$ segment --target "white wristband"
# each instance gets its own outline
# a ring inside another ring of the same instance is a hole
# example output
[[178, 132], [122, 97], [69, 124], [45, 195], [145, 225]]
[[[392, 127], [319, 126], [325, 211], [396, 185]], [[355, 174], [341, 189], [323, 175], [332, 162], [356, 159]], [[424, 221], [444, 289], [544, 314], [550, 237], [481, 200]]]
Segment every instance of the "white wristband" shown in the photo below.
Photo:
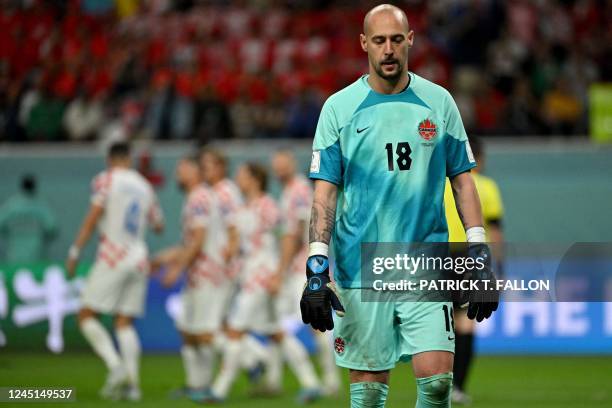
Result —
[[321, 242], [313, 242], [309, 244], [309, 250], [308, 257], [316, 255], [321, 255], [327, 257], [328, 257], [329, 247], [329, 245], [325, 243]]
[[80, 254], [80, 248], [75, 245], [72, 245], [69, 249], [68, 253], [68, 257], [72, 259], [78, 259], [78, 258]]
[[484, 227], [472, 227], [466, 230], [466, 234], [467, 242], [470, 243], [485, 243], [486, 241], [486, 236]]

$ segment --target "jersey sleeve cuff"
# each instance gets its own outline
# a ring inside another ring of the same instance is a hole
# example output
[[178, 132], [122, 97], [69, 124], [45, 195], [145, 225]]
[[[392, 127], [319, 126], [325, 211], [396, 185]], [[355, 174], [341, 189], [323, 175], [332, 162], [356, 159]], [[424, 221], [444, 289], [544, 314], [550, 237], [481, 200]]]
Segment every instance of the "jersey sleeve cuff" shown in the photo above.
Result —
[[454, 170], [451, 172], [447, 173], [447, 178], [452, 178], [462, 173], [467, 172], [476, 167], [478, 166], [474, 163], [470, 163], [466, 165]]
[[327, 181], [337, 186], [339, 186], [341, 182], [340, 181], [339, 179], [326, 175], [318, 173], [310, 173], [308, 178], [315, 180], [322, 180]]

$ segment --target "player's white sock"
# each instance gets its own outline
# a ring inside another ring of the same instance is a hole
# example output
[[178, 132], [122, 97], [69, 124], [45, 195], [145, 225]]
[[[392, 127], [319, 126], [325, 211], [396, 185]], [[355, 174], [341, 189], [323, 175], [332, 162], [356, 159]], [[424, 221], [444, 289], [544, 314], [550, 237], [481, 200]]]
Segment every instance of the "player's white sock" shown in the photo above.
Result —
[[306, 350], [302, 343], [293, 335], [284, 335], [281, 344], [282, 350], [284, 356], [299, 382], [302, 387], [308, 389], [318, 388], [320, 385], [315, 373], [314, 368]]
[[267, 361], [268, 357], [268, 351], [266, 347], [252, 335], [247, 335], [243, 337], [243, 346], [249, 353], [242, 353], [241, 360], [241, 367], [249, 369], [254, 368], [258, 362], [263, 362]]
[[185, 374], [185, 382], [187, 386], [192, 389], [199, 389], [205, 386], [205, 380], [199, 367], [198, 349], [191, 345], [184, 344], [181, 349], [181, 353]]
[[128, 375], [129, 379], [131, 385], [138, 387], [139, 383], [139, 363], [141, 351], [140, 342], [136, 331], [132, 325], [119, 328], [116, 332], [116, 335], [124, 365]]
[[334, 392], [337, 392], [340, 386], [340, 378], [339, 371], [335, 363], [335, 359], [332, 340], [334, 336], [330, 330], [324, 333], [316, 332], [314, 336], [317, 344], [317, 352], [319, 356], [319, 360], [323, 376], [323, 383], [326, 388]]
[[101, 323], [95, 318], [87, 318], [80, 323], [80, 328], [84, 336], [98, 356], [100, 356], [110, 371], [121, 365], [121, 359], [113, 344], [111, 336]]
[[266, 384], [269, 389], [276, 390], [280, 390], [281, 386], [282, 376], [282, 354], [279, 345], [275, 342], [271, 342], [269, 347], [267, 364], [265, 373], [266, 377]]
[[198, 359], [198, 366], [203, 383], [204, 387], [208, 387], [212, 380], [212, 375], [214, 359], [214, 350], [213, 345], [209, 344], [200, 344], [197, 349]]
[[231, 339], [226, 343], [225, 350], [223, 357], [222, 367], [212, 388], [213, 394], [217, 397], [222, 399], [226, 397], [229, 390], [239, 371], [241, 354], [243, 349], [242, 344], [242, 340]]

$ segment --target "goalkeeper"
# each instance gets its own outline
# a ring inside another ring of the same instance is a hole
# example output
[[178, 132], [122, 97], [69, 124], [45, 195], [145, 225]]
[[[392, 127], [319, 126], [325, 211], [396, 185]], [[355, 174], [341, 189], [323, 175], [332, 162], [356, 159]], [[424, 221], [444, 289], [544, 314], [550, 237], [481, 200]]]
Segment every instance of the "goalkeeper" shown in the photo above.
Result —
[[[369, 73], [330, 97], [322, 108], [314, 140], [310, 176], [315, 182], [310, 229], [310, 250], [306, 268], [308, 280], [300, 304], [303, 320], [322, 332], [334, 328], [334, 344], [337, 365], [350, 369], [350, 395], [352, 408], [385, 406], [388, 390], [389, 371], [398, 361], [411, 359], [417, 383], [417, 408], [450, 407], [454, 345], [454, 332], [451, 324], [452, 302], [361, 303], [360, 246], [362, 242], [447, 242], [448, 237], [443, 200], [445, 177], [450, 178], [457, 209], [467, 234], [470, 256], [489, 258], [489, 250], [486, 244], [479, 199], [470, 171], [476, 164], [456, 105], [446, 90], [408, 71], [408, 51], [415, 38], [404, 12], [392, 5], [379, 5], [367, 13], [360, 39], [362, 49], [368, 55]], [[467, 315], [480, 321], [488, 317], [497, 307], [497, 301], [471, 301]], [[329, 275], [328, 247], [333, 235], [336, 256], [335, 287]], [[493, 279], [490, 268], [485, 268], [477, 279]], [[338, 318], [332, 319], [332, 308], [336, 310]]]

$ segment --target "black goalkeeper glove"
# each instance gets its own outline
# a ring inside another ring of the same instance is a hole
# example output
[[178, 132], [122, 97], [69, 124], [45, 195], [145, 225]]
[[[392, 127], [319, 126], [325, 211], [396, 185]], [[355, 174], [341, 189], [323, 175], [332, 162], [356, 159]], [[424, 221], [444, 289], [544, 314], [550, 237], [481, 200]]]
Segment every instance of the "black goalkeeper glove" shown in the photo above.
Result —
[[[496, 278], [491, 269], [491, 257], [490, 250], [487, 244], [481, 243], [469, 244], [468, 251], [468, 257], [473, 258], [477, 266], [477, 261], [478, 257], [484, 266], [481, 270], [475, 267], [469, 272], [467, 277], [473, 282], [476, 282], [477, 290], [471, 290], [468, 296], [469, 303], [467, 313], [468, 318], [472, 320], [475, 319], [479, 322], [491, 316], [493, 312], [497, 310], [499, 301], [499, 292], [496, 288]], [[482, 281], [488, 281], [487, 285]]]
[[333, 329], [332, 308], [336, 311], [336, 314], [340, 317], [344, 316], [345, 311], [335, 287], [334, 283], [332, 283], [329, 274], [329, 262], [327, 257], [322, 255], [313, 255], [308, 258], [306, 265], [307, 282], [304, 289], [300, 303], [300, 307], [303, 323], [311, 325], [314, 329], [322, 332]]

